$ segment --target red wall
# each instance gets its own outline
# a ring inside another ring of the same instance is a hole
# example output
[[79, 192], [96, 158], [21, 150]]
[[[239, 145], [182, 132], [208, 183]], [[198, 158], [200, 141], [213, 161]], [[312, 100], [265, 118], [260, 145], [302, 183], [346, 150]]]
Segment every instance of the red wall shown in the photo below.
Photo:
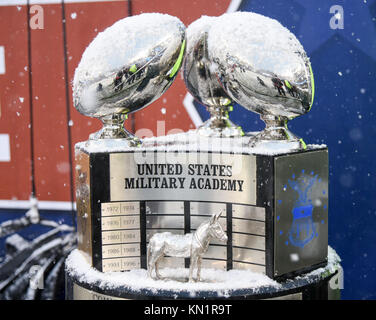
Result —
[[[44, 11], [44, 29], [31, 30], [31, 45], [34, 145], [35, 149], [35, 177], [37, 196], [39, 200], [57, 201], [70, 201], [70, 173], [67, 104], [73, 125], [69, 127], [71, 132], [72, 148], [76, 142], [86, 140], [88, 135], [101, 127], [99, 120], [87, 118], [79, 114], [72, 105], [72, 93], [69, 85], [69, 102], [66, 98], [66, 91], [62, 13], [62, 4], [41, 4]], [[0, 45], [5, 47], [6, 74], [0, 75], [0, 101], [1, 105], [0, 134], [10, 134], [11, 162], [0, 162], [0, 199], [15, 199], [24, 200], [28, 199], [31, 191], [30, 176], [30, 124], [29, 70], [24, 70], [28, 63], [27, 10], [25, 5], [17, 6], [0, 6]], [[82, 53], [98, 32], [102, 31], [116, 21], [128, 15], [128, 1], [107, 1], [101, 2], [65, 3], [67, 63], [69, 83], [73, 80], [74, 71], [80, 60]], [[182, 104], [187, 91], [179, 75], [171, 88], [157, 101], [135, 114], [135, 129], [148, 128], [157, 136], [157, 121], [165, 121], [166, 134], [170, 129], [179, 128], [185, 131], [194, 127]], [[186, 26], [202, 15], [219, 15], [225, 12], [231, 0], [213, 2], [205, 0], [160, 0], [156, 1], [144, 0], [132, 0], [133, 15], [145, 12], [158, 12], [167, 13], [179, 17]], [[125, 125], [130, 129], [130, 121]], [[162, 114], [161, 109], [165, 108], [166, 112]]]
[[[0, 76], [0, 106], [1, 110], [0, 123], [0, 133], [10, 134], [11, 156], [11, 162], [0, 162], [0, 199], [11, 199], [15, 197], [22, 199], [28, 199], [30, 192], [30, 184], [29, 180], [30, 172], [30, 164], [29, 160], [30, 150], [29, 139], [30, 141], [29, 116], [29, 97], [28, 72], [23, 69], [28, 65], [27, 44], [26, 11], [24, 8], [20, 11], [14, 6], [10, 7], [0, 7], [0, 46], [5, 46], [5, 57], [6, 73]], [[22, 104], [19, 98], [25, 98]]]

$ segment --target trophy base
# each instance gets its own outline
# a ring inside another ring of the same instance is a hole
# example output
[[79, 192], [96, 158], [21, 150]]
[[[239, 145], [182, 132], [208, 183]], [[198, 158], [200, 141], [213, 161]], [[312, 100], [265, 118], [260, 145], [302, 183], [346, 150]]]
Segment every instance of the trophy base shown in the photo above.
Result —
[[140, 139], [132, 134], [125, 130], [117, 131], [116, 132], [105, 130], [108, 128], [102, 128], [102, 129], [94, 133], [89, 136], [89, 142], [92, 141], [105, 140], [109, 139], [118, 140], [119, 142], [123, 147], [126, 143], [126, 145], [131, 148], [140, 146], [142, 142], [141, 141]]
[[166, 268], [161, 270], [162, 275], [165, 275], [167, 280], [154, 280], [149, 278], [146, 270], [138, 269], [127, 272], [113, 272], [111, 276], [93, 269], [86, 261], [83, 254], [79, 250], [75, 250], [71, 253], [66, 262], [66, 300], [111, 300], [188, 299], [246, 299], [309, 300], [331, 300], [340, 298], [340, 286], [342, 269], [339, 263], [340, 259], [333, 249], [329, 247], [328, 264], [325, 268], [321, 268], [299, 277], [280, 283], [274, 281], [262, 274], [255, 273], [248, 270], [238, 270], [226, 271], [211, 269], [202, 269], [202, 282], [187, 283], [188, 268]]
[[[228, 236], [226, 244], [213, 240], [203, 258], [203, 268], [215, 268], [225, 270], [240, 270], [245, 269], [264, 274], [274, 279], [291, 278], [326, 264], [328, 237], [328, 152], [325, 146], [309, 146], [302, 151], [248, 148], [239, 148], [251, 139], [251, 135], [233, 138], [205, 138], [194, 132], [177, 135], [145, 139], [143, 146], [133, 149], [128, 147], [125, 139], [104, 139], [78, 143], [76, 147], [76, 171], [78, 248], [89, 255], [91, 266], [102, 272], [115, 272], [146, 268], [146, 257], [148, 239], [156, 233], [167, 231], [180, 235], [194, 232], [201, 223], [214, 213], [223, 212], [220, 221]], [[187, 258], [166, 258], [167, 267], [185, 268], [189, 266]], [[309, 200], [297, 205], [296, 201], [306, 194]]]
[[284, 127], [271, 127], [273, 128], [268, 128], [258, 133], [253, 136], [249, 143], [249, 147], [254, 148], [260, 148], [264, 147], [269, 148], [283, 149], [288, 148], [292, 150], [302, 150], [306, 148], [306, 146], [303, 140], [292, 133], [291, 131]]
[[269, 149], [272, 148], [282, 149], [286, 148], [286, 147], [297, 151], [306, 149], [306, 145], [303, 140], [291, 132], [287, 127], [288, 119], [267, 115], [261, 115], [261, 120], [263, 120], [266, 126], [266, 127], [263, 131], [259, 132], [253, 136], [249, 143], [249, 147], [254, 148], [260, 148], [265, 147]]
[[[89, 136], [89, 140], [100, 140], [113, 139], [117, 139], [123, 147], [126, 143], [128, 147], [137, 147], [141, 145], [141, 140], [137, 137], [128, 131], [124, 127], [124, 122], [127, 117], [127, 114], [116, 114], [100, 118], [104, 126], [98, 131], [93, 133]], [[121, 142], [119, 139], [125, 140]]]

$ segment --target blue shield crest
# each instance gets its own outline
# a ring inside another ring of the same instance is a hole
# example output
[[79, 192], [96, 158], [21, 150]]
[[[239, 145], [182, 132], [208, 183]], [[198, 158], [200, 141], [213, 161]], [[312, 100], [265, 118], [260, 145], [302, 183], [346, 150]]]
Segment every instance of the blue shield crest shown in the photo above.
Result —
[[289, 242], [293, 245], [299, 247], [303, 247], [311, 241], [316, 235], [316, 231], [313, 220], [313, 207], [311, 198], [311, 194], [312, 188], [315, 183], [317, 179], [317, 175], [312, 177], [307, 176], [303, 176], [297, 180], [288, 180], [289, 185], [293, 190], [297, 192], [298, 198], [294, 205], [292, 212], [293, 220], [288, 234]]

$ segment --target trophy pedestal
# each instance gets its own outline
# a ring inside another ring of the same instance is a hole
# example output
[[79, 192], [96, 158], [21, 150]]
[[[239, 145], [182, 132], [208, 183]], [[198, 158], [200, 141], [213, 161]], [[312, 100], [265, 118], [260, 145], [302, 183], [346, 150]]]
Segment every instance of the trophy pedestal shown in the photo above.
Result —
[[[228, 241], [224, 243], [213, 240], [203, 258], [203, 268], [252, 270], [274, 279], [283, 279], [311, 271], [326, 264], [328, 239], [328, 153], [325, 147], [310, 146], [304, 151], [259, 150], [246, 147], [250, 136], [227, 139], [213, 139], [211, 143], [202, 143], [202, 139], [195, 132], [151, 139], [143, 144], [151, 147], [125, 148], [110, 140], [76, 144], [76, 152], [78, 248], [87, 254], [89, 264], [101, 272], [122, 271], [146, 268], [146, 250], [148, 241], [155, 233], [168, 231], [177, 234], [193, 233], [201, 223], [214, 213], [223, 212], [219, 221], [227, 233]], [[189, 259], [166, 257], [161, 266], [177, 268], [189, 267]]]
[[[146, 270], [135, 270], [128, 272], [115, 272], [110, 275], [94, 270], [86, 261], [82, 253], [78, 249], [72, 252], [66, 262], [66, 300], [112, 300], [183, 299], [237, 299], [263, 299], [286, 300], [331, 300], [340, 298], [341, 269], [338, 255], [329, 246], [328, 265], [298, 278], [294, 278], [282, 283], [278, 283], [263, 275], [249, 271], [225, 271], [210, 269], [203, 269], [203, 282], [195, 283], [187, 283], [169, 278], [169, 281], [155, 280], [148, 278]], [[179, 273], [186, 276], [189, 271], [182, 269], [162, 269], [161, 274], [179, 276]]]

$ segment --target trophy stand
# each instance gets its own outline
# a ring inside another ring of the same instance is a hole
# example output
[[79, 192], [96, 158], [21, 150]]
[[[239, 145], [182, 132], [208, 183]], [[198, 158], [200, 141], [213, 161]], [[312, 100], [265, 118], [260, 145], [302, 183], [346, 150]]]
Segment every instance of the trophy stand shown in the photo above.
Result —
[[[286, 152], [263, 153], [249, 147], [240, 152], [223, 152], [222, 146], [208, 150], [199, 147], [194, 153], [190, 145], [173, 147], [174, 136], [160, 137], [161, 142], [157, 148], [152, 146], [102, 153], [88, 153], [91, 149], [83, 143], [77, 145], [77, 195], [79, 248], [71, 254], [66, 263], [67, 299], [300, 299], [326, 299], [338, 296], [341, 276], [340, 259], [328, 245], [328, 183], [327, 148], [308, 145], [305, 151], [296, 153]], [[195, 232], [213, 213], [222, 213], [218, 220], [228, 236], [225, 243], [213, 240], [202, 258], [201, 282], [187, 283], [190, 260], [183, 257], [165, 257], [159, 264], [161, 279], [156, 281], [148, 276], [147, 245], [155, 234], [166, 232], [177, 236]], [[162, 142], [169, 147], [162, 149]], [[261, 280], [262, 284], [258, 285], [256, 278]]]
[[287, 124], [289, 119], [265, 114], [267, 115], [260, 115], [261, 121], [262, 119], [266, 126], [264, 130], [254, 135], [250, 141], [250, 147], [256, 147], [265, 146], [272, 143], [275, 147], [276, 144], [281, 144], [285, 146], [288, 146], [292, 149], [299, 150], [305, 149], [306, 145], [303, 140], [303, 139], [298, 137], [294, 134], [288, 129]]
[[210, 114], [210, 118], [201, 125], [196, 131], [201, 135], [209, 137], [227, 137], [225, 138], [234, 137], [240, 137], [244, 135], [244, 133], [240, 126], [236, 126], [229, 118], [229, 112], [231, 112], [233, 108], [232, 105], [222, 106], [217, 105], [219, 104], [215, 104], [206, 107]]
[[[96, 132], [91, 134], [89, 138], [90, 140], [109, 139], [124, 139], [128, 142], [130, 147], [136, 147], [141, 144], [141, 140], [134, 135], [127, 131], [124, 127], [124, 121], [128, 118], [127, 114], [114, 114], [107, 116], [100, 119], [103, 124], [103, 128]], [[124, 140], [121, 142], [124, 143]]]
[[203, 136], [213, 138], [219, 138], [242, 137], [244, 133], [240, 126], [235, 125], [229, 118], [229, 112], [233, 109], [230, 98], [223, 89], [219, 82], [210, 70], [211, 63], [208, 48], [208, 33], [211, 26], [215, 21], [215, 17], [202, 17], [191, 24], [187, 30], [187, 36], [192, 41], [188, 42], [183, 71], [184, 80], [189, 91], [198, 102], [204, 105], [210, 114], [210, 118], [197, 129], [197, 133]]

